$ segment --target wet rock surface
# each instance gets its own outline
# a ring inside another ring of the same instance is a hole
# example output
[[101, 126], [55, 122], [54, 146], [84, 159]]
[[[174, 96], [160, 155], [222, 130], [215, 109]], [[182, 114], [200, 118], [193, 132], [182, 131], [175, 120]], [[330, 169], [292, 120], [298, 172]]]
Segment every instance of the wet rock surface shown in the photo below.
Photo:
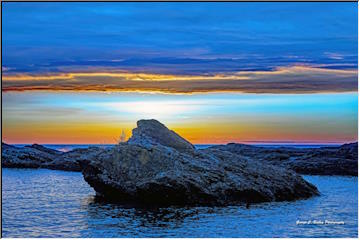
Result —
[[106, 149], [93, 155], [89, 159], [79, 160], [84, 178], [95, 190], [98, 194], [106, 199], [129, 203], [135, 203], [157, 205], [182, 205], [186, 204], [203, 205], [227, 205], [232, 204], [277, 201], [287, 201], [307, 198], [318, 194], [316, 187], [306, 181], [294, 171], [259, 161], [254, 160], [249, 157], [227, 151], [212, 148], [201, 150], [197, 150], [187, 141], [155, 120], [142, 120], [138, 122], [138, 127], [134, 129], [132, 138], [126, 143], [122, 143], [110, 149]]

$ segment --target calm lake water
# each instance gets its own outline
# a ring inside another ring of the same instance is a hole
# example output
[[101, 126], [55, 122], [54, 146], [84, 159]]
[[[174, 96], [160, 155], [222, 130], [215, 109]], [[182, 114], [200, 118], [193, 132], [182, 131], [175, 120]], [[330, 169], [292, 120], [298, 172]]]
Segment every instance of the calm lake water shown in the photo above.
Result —
[[[128, 207], [96, 201], [94, 191], [83, 179], [81, 173], [38, 169], [2, 169], [2, 211], [3, 237], [172, 237], [353, 237], [357, 237], [358, 222], [357, 177], [304, 176], [306, 179], [316, 185], [321, 192], [321, 196], [294, 202], [271, 203], [252, 205], [249, 210], [241, 206], [168, 208], [148, 210]], [[343, 221], [344, 225], [297, 225], [296, 220]]]

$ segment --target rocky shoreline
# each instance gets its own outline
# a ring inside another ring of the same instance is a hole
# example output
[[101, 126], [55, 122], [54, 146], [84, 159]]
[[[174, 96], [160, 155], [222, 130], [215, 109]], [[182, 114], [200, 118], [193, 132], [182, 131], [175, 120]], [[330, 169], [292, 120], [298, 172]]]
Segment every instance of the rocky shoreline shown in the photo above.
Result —
[[[358, 142], [343, 145], [339, 147], [303, 148], [284, 147], [272, 148], [259, 147], [243, 144], [230, 143], [226, 145], [219, 145], [208, 148], [223, 151], [227, 151], [241, 156], [248, 157], [261, 162], [266, 162], [291, 169], [300, 174], [311, 175], [329, 175], [352, 176], [358, 176]], [[86, 149], [81, 148], [66, 152], [62, 152], [45, 147], [41, 145], [35, 144], [23, 147], [17, 147], [2, 142], [2, 167], [7, 168], [43, 168], [48, 169], [81, 172], [81, 167], [77, 161], [85, 159], [89, 156], [105, 150], [100, 147], [90, 147]]]
[[204, 149], [197, 149], [189, 142], [156, 120], [139, 120], [132, 136], [128, 141], [109, 148], [91, 147], [84, 149], [77, 149], [67, 152], [61, 152], [36, 144], [21, 147], [17, 147], [2, 143], [2, 167], [9, 168], [43, 168], [70, 171], [82, 171], [85, 180], [94, 188], [98, 195], [108, 200], [145, 204], [159, 205], [170, 204], [191, 204], [224, 205], [242, 203], [277, 201], [285, 201], [308, 198], [319, 194], [315, 186], [305, 181], [298, 173], [314, 175], [344, 175], [357, 176], [357, 143], [346, 144], [339, 147], [328, 147], [308, 149], [283, 147], [277, 148], [268, 148], [234, 143], [214, 146]]
[[41, 145], [35, 144], [22, 147], [18, 147], [2, 143], [2, 168], [40, 168], [56, 170], [70, 171], [81, 172], [81, 167], [79, 161], [89, 158], [94, 154], [103, 151], [103, 149], [99, 147], [91, 147], [84, 149], [75, 149], [71, 151], [67, 152], [63, 152], [47, 148]]
[[358, 176], [358, 142], [341, 145], [338, 147], [304, 148], [284, 147], [273, 148], [250, 146], [252, 145], [238, 144], [232, 143], [225, 145], [220, 145], [211, 147], [209, 148], [226, 151], [246, 157], [249, 157], [258, 161], [265, 162], [279, 166], [285, 167], [291, 169], [300, 174], [313, 175], [333, 175], [354, 176]]

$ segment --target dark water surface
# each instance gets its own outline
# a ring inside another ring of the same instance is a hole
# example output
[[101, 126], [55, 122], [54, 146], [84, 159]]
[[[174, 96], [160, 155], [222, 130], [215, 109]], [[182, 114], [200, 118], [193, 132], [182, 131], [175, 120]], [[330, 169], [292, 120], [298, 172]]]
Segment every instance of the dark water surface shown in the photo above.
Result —
[[[83, 179], [81, 173], [57, 171], [41, 169], [3, 169], [2, 184], [2, 211], [3, 237], [353, 237], [357, 237], [358, 222], [357, 177], [304, 176], [306, 179], [316, 185], [321, 192], [321, 196], [294, 202], [271, 203], [252, 205], [249, 210], [241, 206], [217, 207], [208, 207], [166, 208], [149, 210], [132, 208], [96, 201], [94, 191]], [[297, 220], [311, 220], [344, 222], [344, 224], [320, 224], [296, 225]]]

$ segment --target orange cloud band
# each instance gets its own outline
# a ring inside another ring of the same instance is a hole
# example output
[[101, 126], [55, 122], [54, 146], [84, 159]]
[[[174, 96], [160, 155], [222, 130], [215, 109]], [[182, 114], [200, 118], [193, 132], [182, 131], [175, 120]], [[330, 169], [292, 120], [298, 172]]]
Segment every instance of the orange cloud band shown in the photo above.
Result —
[[273, 71], [247, 71], [231, 73], [210, 75], [200, 75], [196, 76], [188, 75], [175, 75], [144, 73], [112, 72], [72, 73], [53, 75], [8, 75], [3, 76], [3, 91], [29, 91], [33, 90], [68, 91], [147, 91], [174, 93], [218, 92], [225, 92], [230, 91], [234, 92], [257, 93], [306, 93], [329, 92], [342, 92], [357, 91], [357, 70], [342, 70], [326, 69], [304, 66], [281, 67]]

